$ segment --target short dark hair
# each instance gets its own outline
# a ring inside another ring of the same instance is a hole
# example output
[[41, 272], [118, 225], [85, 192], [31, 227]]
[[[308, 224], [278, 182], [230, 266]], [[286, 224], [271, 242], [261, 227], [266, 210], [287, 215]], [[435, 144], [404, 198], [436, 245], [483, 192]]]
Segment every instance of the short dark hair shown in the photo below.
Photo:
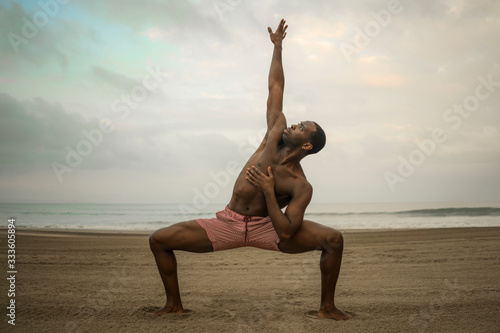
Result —
[[316, 127], [316, 131], [311, 135], [311, 143], [313, 147], [312, 149], [308, 151], [308, 155], [317, 153], [318, 152], [325, 146], [326, 142], [326, 135], [323, 129], [315, 122], [312, 123], [314, 123]]

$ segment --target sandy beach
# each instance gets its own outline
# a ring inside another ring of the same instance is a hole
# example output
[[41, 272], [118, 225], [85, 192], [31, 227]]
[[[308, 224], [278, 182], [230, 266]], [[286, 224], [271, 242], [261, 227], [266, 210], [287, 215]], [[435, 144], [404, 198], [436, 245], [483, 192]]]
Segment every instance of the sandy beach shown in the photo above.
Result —
[[[290, 255], [248, 248], [205, 254], [177, 253], [181, 291], [186, 314], [156, 317], [152, 311], [164, 305], [164, 292], [148, 243], [148, 234], [138, 234], [16, 230], [16, 326], [9, 325], [5, 313], [0, 328], [2, 332], [323, 332], [500, 332], [500, 228], [453, 229], [382, 231], [344, 231], [345, 243], [344, 259], [336, 294], [337, 306], [351, 314], [355, 319], [345, 322], [310, 318], [304, 314], [318, 309], [320, 281], [318, 262], [319, 252]], [[8, 283], [5, 277], [0, 284], [3, 308], [6, 313]], [[2, 250], [6, 254], [6, 229], [0, 232]]]

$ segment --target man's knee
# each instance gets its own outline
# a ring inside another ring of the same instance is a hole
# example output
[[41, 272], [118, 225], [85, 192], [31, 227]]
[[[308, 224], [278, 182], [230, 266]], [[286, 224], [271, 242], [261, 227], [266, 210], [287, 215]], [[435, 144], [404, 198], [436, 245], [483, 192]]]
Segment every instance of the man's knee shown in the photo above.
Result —
[[333, 242], [340, 245], [343, 245], [344, 240], [343, 238], [343, 234], [339, 231], [335, 229], [333, 229], [331, 236]]
[[150, 249], [154, 252], [158, 250], [167, 250], [168, 248], [169, 241], [171, 234], [170, 230], [167, 228], [163, 229], [160, 229], [152, 233], [149, 238]]
[[332, 228], [326, 236], [325, 245], [325, 250], [329, 251], [341, 251], [343, 248], [344, 241], [343, 236], [341, 232], [337, 230]]
[[151, 251], [153, 251], [154, 252], [157, 248], [158, 250], [159, 244], [158, 237], [157, 232], [158, 234], [158, 230], [154, 232], [149, 236], [149, 243]]

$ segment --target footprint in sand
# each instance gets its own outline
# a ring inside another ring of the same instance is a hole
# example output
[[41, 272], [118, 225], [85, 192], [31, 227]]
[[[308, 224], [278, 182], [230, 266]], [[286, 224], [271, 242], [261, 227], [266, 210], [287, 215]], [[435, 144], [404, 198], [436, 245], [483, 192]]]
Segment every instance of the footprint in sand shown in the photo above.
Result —
[[[312, 311], [307, 311], [304, 315], [308, 318], [314, 320], [331, 320], [333, 319], [327, 318], [322, 318], [318, 316], [318, 311], [316, 310], [310, 310]], [[347, 311], [344, 312], [350, 315], [350, 316], [354, 318], [355, 316], [355, 314], [351, 312]], [[335, 320], [334, 318], [333, 320]]]
[[[140, 311], [149, 313], [153, 313], [159, 309], [159, 307], [157, 306], [143, 306], [139, 308]], [[188, 315], [193, 311], [185, 308], [184, 313], [180, 314], [174, 314], [177, 316], [181, 316], [183, 317]], [[173, 314], [164, 314], [167, 315], [175, 315]]]

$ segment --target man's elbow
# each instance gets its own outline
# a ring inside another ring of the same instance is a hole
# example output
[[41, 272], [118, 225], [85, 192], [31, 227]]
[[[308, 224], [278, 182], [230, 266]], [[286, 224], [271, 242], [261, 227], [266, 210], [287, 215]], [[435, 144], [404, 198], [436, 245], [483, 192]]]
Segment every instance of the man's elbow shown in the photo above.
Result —
[[287, 230], [289, 231], [282, 232], [278, 234], [278, 236], [281, 242], [285, 242], [289, 240], [294, 237], [297, 231], [298, 230], [293, 231], [291, 230]]
[[280, 242], [285, 242], [289, 240], [290, 238], [291, 240], [291, 234], [280, 234], [278, 235]]
[[284, 86], [284, 81], [280, 80], [270, 80], [269, 82], [268, 89], [270, 93], [272, 93], [283, 94]]

